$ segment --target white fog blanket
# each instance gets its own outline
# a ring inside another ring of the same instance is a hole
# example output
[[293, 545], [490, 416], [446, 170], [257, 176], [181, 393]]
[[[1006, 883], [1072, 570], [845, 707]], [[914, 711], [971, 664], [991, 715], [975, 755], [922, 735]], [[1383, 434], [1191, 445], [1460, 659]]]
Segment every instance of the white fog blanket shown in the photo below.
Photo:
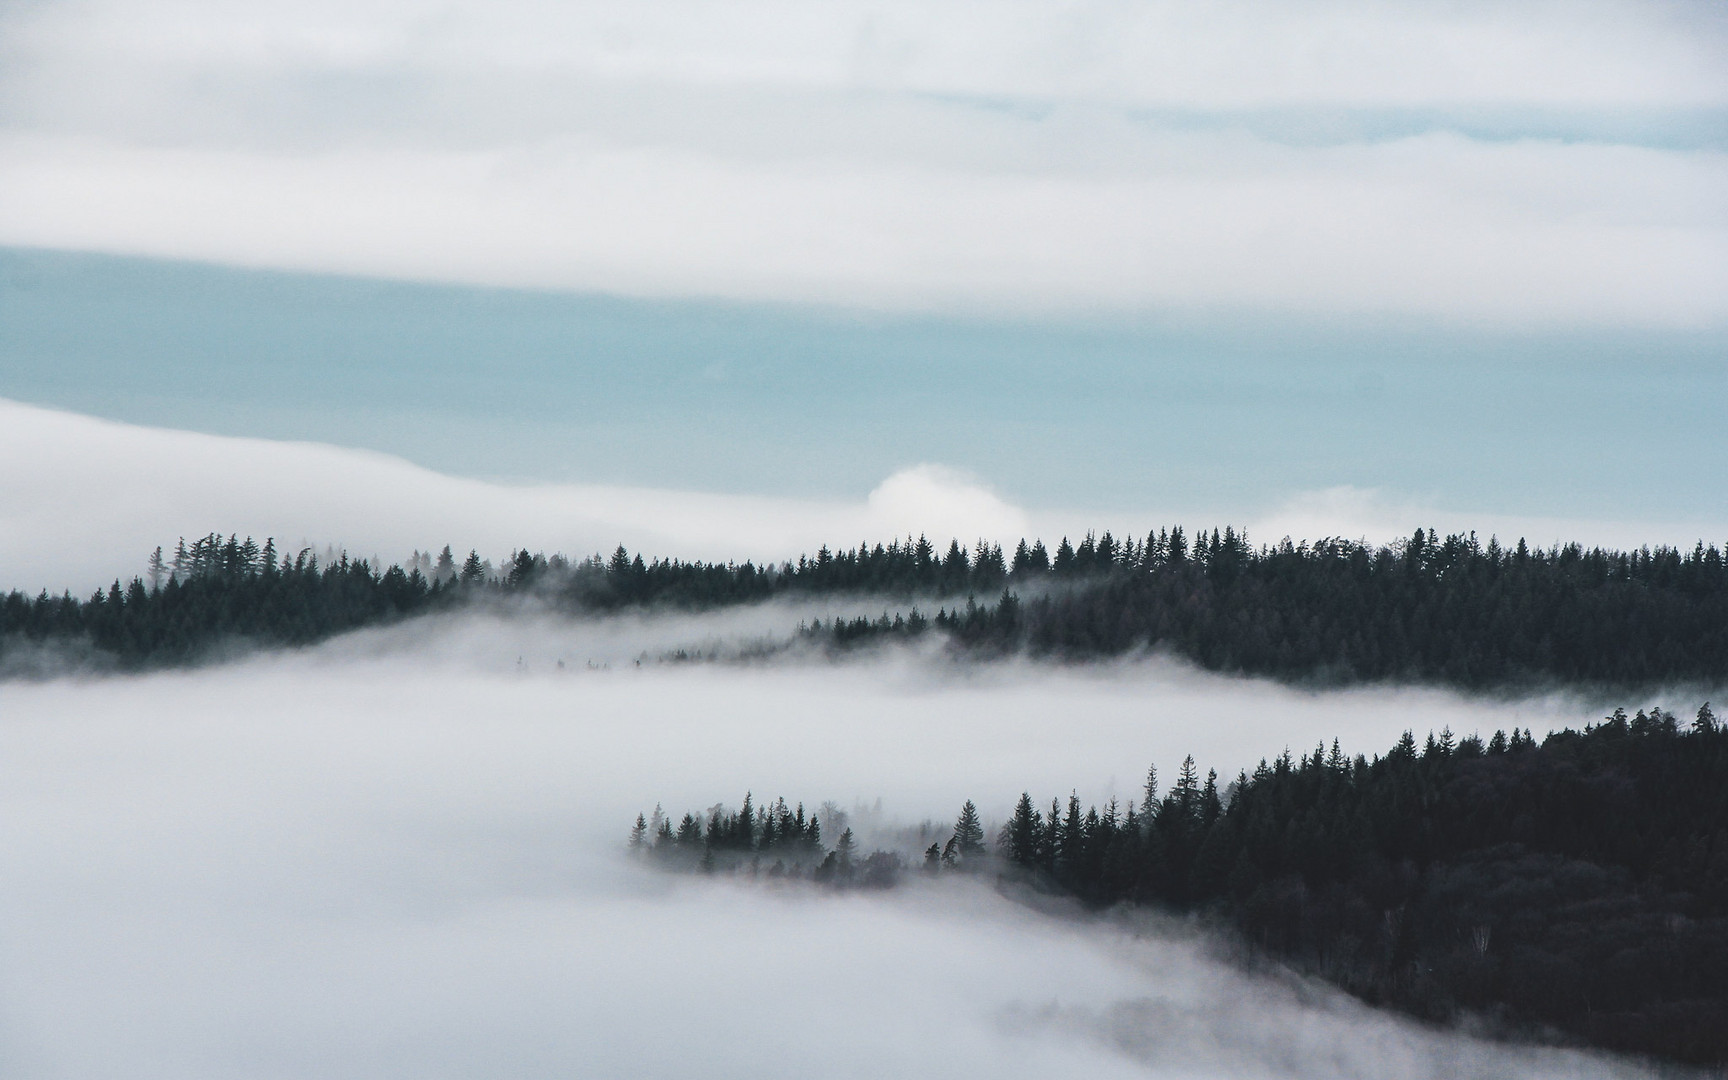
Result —
[[966, 796], [997, 822], [1020, 791], [1132, 798], [1150, 760], [1169, 768], [1189, 751], [1227, 776], [1263, 754], [1340, 735], [1349, 751], [1386, 747], [1404, 727], [1559, 726], [1580, 710], [1560, 700], [1487, 707], [1444, 695], [1366, 691], [1320, 696], [1206, 677], [1158, 663], [1064, 672], [1009, 666], [964, 675], [909, 656], [843, 666], [687, 667], [553, 665], [479, 623], [447, 631], [435, 649], [398, 649], [379, 636], [203, 672], [0, 685], [0, 1073], [24, 1077], [852, 1077], [1565, 1077], [1637, 1075], [1596, 1057], [1508, 1049], [1427, 1031], [1297, 983], [1253, 980], [1210, 958], [1204, 942], [1146, 920], [1061, 918], [1023, 908], [982, 883], [917, 880], [889, 894], [840, 896], [742, 881], [665, 876], [631, 863], [622, 842], [633, 815], [661, 801], [675, 814], [744, 795], [882, 805], [898, 821], [949, 820]]

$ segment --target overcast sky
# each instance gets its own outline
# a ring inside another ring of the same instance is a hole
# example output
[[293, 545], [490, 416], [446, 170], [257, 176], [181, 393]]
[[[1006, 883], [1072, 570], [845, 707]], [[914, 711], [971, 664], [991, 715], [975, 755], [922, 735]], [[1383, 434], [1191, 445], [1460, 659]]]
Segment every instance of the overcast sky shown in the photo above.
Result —
[[0, 241], [391, 276], [658, 295], [810, 300], [889, 308], [1041, 311], [1241, 308], [1338, 314], [1391, 312], [1501, 325], [1718, 326], [1728, 314], [1728, 26], [1719, 4], [1418, 4], [916, 3], [414, 4], [371, 1], [282, 5], [91, 2], [0, 6]]

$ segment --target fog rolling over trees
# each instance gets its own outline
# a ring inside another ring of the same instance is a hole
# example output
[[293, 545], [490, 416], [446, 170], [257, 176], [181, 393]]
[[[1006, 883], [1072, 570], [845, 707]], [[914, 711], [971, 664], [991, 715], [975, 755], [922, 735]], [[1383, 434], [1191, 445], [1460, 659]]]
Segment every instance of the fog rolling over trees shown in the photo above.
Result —
[[1660, 707], [1550, 734], [1539, 743], [1528, 730], [1456, 737], [1449, 727], [1419, 743], [1408, 730], [1384, 755], [1346, 757], [1337, 740], [1297, 759], [1288, 750], [1223, 784], [1187, 756], [1166, 792], [1152, 767], [1140, 797], [1084, 807], [1076, 792], [1042, 805], [1023, 792], [989, 849], [975, 804], [967, 799], [951, 826], [874, 834], [872, 851], [841, 821], [839, 839], [825, 849], [818, 820], [778, 799], [671, 820], [658, 805], [629, 831], [629, 850], [651, 866], [837, 889], [888, 889], [901, 882], [910, 864], [923, 876], [988, 875], [1001, 886], [1071, 895], [1096, 910], [1122, 905], [1185, 913], [1233, 936], [1249, 957], [1275, 956], [1371, 1002], [1438, 1023], [1470, 1022], [1508, 1037], [1559, 1039], [1701, 1065], [1728, 1065], [1728, 733], [1705, 703], [1686, 727]]
[[1619, 551], [1568, 544], [1545, 549], [1421, 530], [1397, 545], [1377, 547], [1344, 540], [1254, 546], [1233, 528], [1188, 533], [1176, 526], [1119, 542], [1108, 532], [1054, 545], [1022, 540], [1009, 552], [989, 541], [938, 548], [925, 536], [817, 553], [780, 564], [717, 564], [633, 555], [620, 545], [609, 557], [568, 558], [517, 551], [495, 569], [475, 551], [461, 558], [450, 547], [383, 569], [344, 555], [326, 558], [217, 534], [151, 554], [145, 574], [84, 599], [12, 593], [0, 601], [0, 665], [27, 666], [30, 654], [53, 649], [96, 667], [149, 668], [196, 662], [237, 643], [305, 645], [343, 632], [437, 612], [516, 599], [570, 615], [643, 610], [709, 610], [770, 600], [846, 597], [881, 599], [909, 610], [806, 624], [803, 642], [837, 650], [936, 632], [956, 655], [983, 658], [1017, 653], [1055, 660], [1090, 660], [1152, 650], [1172, 653], [1208, 669], [1321, 685], [1387, 681], [1434, 683], [1479, 690], [1514, 691], [1554, 685], [1649, 689], [1681, 682], [1710, 686], [1728, 679], [1728, 567], [1716, 545]]
[[[138, 677], [9, 682], [0, 691], [0, 1048], [7, 1075], [154, 1078], [253, 1074], [447, 1077], [482, 1075], [1096, 1077], [1644, 1077], [1648, 1070], [1595, 1055], [1500, 1046], [1412, 1024], [1310, 985], [1238, 972], [1181, 926], [1042, 913], [996, 895], [980, 875], [905, 869], [897, 889], [770, 890], [723, 876], [657, 874], [628, 860], [620, 827], [671, 794], [698, 808], [738, 803], [734, 777], [749, 777], [758, 804], [780, 810], [772, 793], [801, 794], [828, 851], [850, 827], [865, 860], [882, 838], [929, 818], [951, 833], [968, 792], [985, 827], [1006, 820], [1018, 791], [1077, 793], [1088, 805], [1136, 796], [1147, 762], [1193, 753], [1231, 776], [1268, 748], [1340, 735], [1348, 747], [1392, 746], [1402, 729], [1472, 731], [1479, 724], [1544, 730], [1591, 717], [1558, 699], [1485, 707], [1436, 692], [1305, 693], [1151, 664], [1111, 671], [1013, 663], [946, 675], [886, 657], [847, 665], [487, 668], [331, 647]], [[796, 1004], [793, 1022], [764, 1024], [764, 996]], [[505, 624], [473, 615], [475, 638]]]

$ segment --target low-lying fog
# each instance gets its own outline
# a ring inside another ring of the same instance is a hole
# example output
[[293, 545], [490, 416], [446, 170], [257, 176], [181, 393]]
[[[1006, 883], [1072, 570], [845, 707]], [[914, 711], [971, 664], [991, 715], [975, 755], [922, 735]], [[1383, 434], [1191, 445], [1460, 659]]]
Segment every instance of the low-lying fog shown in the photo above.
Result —
[[1560, 700], [1486, 706], [1431, 692], [1313, 694], [1208, 677], [1158, 662], [1071, 671], [1008, 665], [958, 672], [906, 653], [853, 662], [635, 667], [629, 656], [667, 633], [640, 619], [563, 633], [473, 619], [445, 623], [412, 646], [401, 629], [192, 673], [0, 685], [0, 1075], [36, 1077], [778, 1077], [883, 1076], [1481, 1077], [1634, 1075], [1597, 1057], [1507, 1049], [1425, 1031], [1319, 991], [1237, 975], [1179, 933], [1032, 913], [972, 882], [915, 882], [891, 894], [837, 896], [654, 873], [630, 863], [622, 846], [631, 819], [661, 800], [674, 814], [743, 796], [875, 804], [898, 820], [951, 819], [967, 796], [998, 821], [1019, 793], [1133, 797], [1150, 760], [1168, 777], [1186, 752], [1227, 777], [1262, 756], [1340, 736], [1347, 751], [1382, 751], [1404, 729], [1548, 728], [1594, 715]]

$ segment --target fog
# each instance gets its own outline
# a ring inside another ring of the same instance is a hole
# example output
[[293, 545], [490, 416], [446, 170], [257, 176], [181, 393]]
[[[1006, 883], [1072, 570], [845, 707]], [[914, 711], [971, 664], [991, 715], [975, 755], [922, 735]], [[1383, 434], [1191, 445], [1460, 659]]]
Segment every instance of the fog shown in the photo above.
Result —
[[[1177, 523], [1190, 527], [1225, 525], [1214, 507], [1018, 506], [966, 473], [928, 463], [900, 469], [851, 500], [775, 497], [596, 484], [507, 484], [446, 475], [388, 455], [322, 444], [219, 436], [112, 422], [0, 399], [0, 460], [30, 465], [0, 470], [0, 590], [87, 592], [143, 573], [150, 550], [213, 531], [276, 538], [279, 548], [339, 549], [387, 564], [452, 543], [459, 554], [473, 548], [497, 564], [516, 547], [580, 556], [610, 552], [619, 542], [648, 555], [692, 559], [779, 560], [834, 547], [926, 533], [944, 547], [951, 537], [969, 546], [981, 536], [1011, 547], [1023, 536], [1049, 540], [1110, 528], [1123, 536]], [[1348, 487], [1297, 494], [1266, 512], [1235, 521], [1256, 543], [1337, 535], [1389, 543], [1421, 527], [1525, 538], [1540, 546], [1570, 541], [1625, 547], [1657, 542], [1684, 546], [1728, 536], [1728, 520], [1713, 510], [1690, 521], [1562, 519], [1470, 512]]]
[[958, 670], [903, 652], [836, 666], [812, 662], [749, 666], [578, 665], [686, 634], [751, 629], [625, 620], [544, 637], [539, 655], [483, 618], [365, 635], [200, 672], [0, 685], [0, 1071], [18, 1077], [359, 1076], [971, 1076], [1490, 1077], [1635, 1075], [1595, 1057], [1513, 1050], [1419, 1029], [1295, 981], [1237, 974], [1187, 931], [1146, 919], [1090, 919], [1034, 911], [972, 883], [916, 881], [890, 895], [835, 895], [659, 874], [630, 862], [622, 841], [637, 810], [694, 810], [744, 795], [873, 805], [894, 821], [949, 820], [967, 796], [998, 821], [1019, 792], [1130, 797], [1152, 760], [1169, 772], [1187, 752], [1226, 775], [1268, 754], [1339, 735], [1347, 751], [1383, 750], [1404, 729], [1548, 728], [1594, 715], [1566, 698], [1484, 705], [1440, 693], [1367, 690], [1322, 695], [1206, 676], [1160, 661], [1064, 670], [1013, 665]]

